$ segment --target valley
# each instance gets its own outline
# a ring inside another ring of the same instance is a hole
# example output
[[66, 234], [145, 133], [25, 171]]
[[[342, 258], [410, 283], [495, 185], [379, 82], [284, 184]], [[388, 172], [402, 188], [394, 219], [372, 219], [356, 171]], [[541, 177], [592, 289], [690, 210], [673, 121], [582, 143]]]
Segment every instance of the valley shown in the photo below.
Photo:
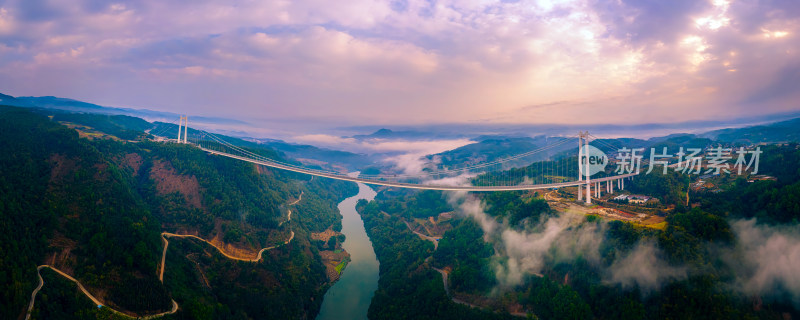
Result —
[[[44, 319], [68, 312], [102, 318], [237, 318], [251, 314], [297, 318], [403, 318], [434, 315], [439, 318], [481, 319], [617, 317], [612, 305], [623, 303], [635, 319], [643, 312], [670, 317], [690, 316], [696, 309], [669, 309], [666, 303], [695, 284], [734, 270], [723, 263], [705, 271], [715, 244], [735, 251], [750, 245], [732, 242], [748, 213], [734, 208], [732, 194], [751, 194], [751, 190], [793, 188], [785, 163], [794, 161], [796, 145], [764, 145], [763, 175], [696, 177], [678, 174], [615, 177], [608, 166], [597, 191], [593, 185], [591, 206], [577, 200], [578, 188], [565, 185], [577, 171], [561, 166], [571, 160], [561, 149], [561, 160], [542, 160], [525, 167], [504, 164], [501, 170], [452, 180], [454, 189], [466, 181], [485, 186], [512, 181], [560, 181], [550, 187], [516, 191], [475, 192], [402, 189], [390, 186], [354, 186], [349, 183], [262, 167], [205, 153], [190, 145], [158, 142], [133, 127], [157, 133], [171, 128], [164, 124], [150, 124], [130, 117], [54, 115], [47, 110], [3, 109], [7, 134], [33, 127], [40, 131], [23, 139], [56, 139], [62, 150], [33, 149], [37, 141], [13, 147], [36, 155], [41, 168], [19, 170], [6, 178], [41, 170], [45, 189], [28, 193], [37, 197], [59, 195], [57, 199], [22, 204], [52, 217], [41, 235], [45, 242], [30, 241], [42, 254], [24, 258], [38, 262], [32, 277], [23, 281], [32, 293], [27, 301], [18, 300], [22, 318]], [[767, 297], [759, 309], [748, 309], [741, 293], [728, 291], [716, 304], [727, 307], [716, 316], [743, 314], [766, 319], [795, 312], [788, 304]], [[624, 266], [631, 259], [648, 259], [662, 265], [642, 268], [662, 268], [656, 285]], [[266, 146], [229, 138], [263, 157], [296, 164]], [[453, 152], [448, 161], [471, 163], [485, 161], [482, 152]], [[699, 300], [729, 280], [719, 279], [687, 295]], [[105, 225], [121, 227], [127, 236], [116, 241]], [[762, 214], [760, 219], [784, 224], [787, 216]], [[50, 303], [54, 298], [73, 304], [63, 310]], [[637, 293], [654, 285], [663, 290], [637, 297]], [[94, 225], [85, 218], [99, 216], [103, 223]], [[665, 140], [657, 139], [639, 144], [663, 144]], [[141, 292], [149, 298], [131, 303]], [[79, 289], [76, 297], [69, 294], [69, 286]], [[436, 162], [435, 157], [421, 157], [419, 161]], [[95, 203], [90, 211], [79, 201]], [[43, 203], [54, 209], [35, 209]], [[123, 293], [119, 290], [132, 287], [138, 290]], [[119, 134], [137, 140], [118, 139]]]

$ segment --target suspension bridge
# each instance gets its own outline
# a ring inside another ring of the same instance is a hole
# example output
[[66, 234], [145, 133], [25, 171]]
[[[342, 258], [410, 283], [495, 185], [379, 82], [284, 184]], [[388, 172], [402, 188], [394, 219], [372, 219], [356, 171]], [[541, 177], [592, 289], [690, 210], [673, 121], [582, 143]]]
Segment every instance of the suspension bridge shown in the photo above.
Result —
[[[588, 154], [584, 155], [582, 150], [589, 150], [589, 144], [607, 154], [618, 151], [615, 147], [586, 132], [581, 132], [577, 135], [564, 137], [549, 137], [546, 143], [536, 149], [515, 155], [483, 162], [445, 165], [432, 158], [421, 172], [412, 173], [398, 172], [375, 174], [359, 174], [306, 167], [299, 163], [290, 163], [259, 154], [257, 149], [249, 148], [231, 143], [212, 133], [195, 128], [188, 127], [188, 117], [181, 116], [178, 123], [178, 139], [169, 138], [151, 133], [160, 140], [192, 145], [210, 154], [248, 162], [264, 166], [303, 174], [340, 180], [391, 187], [428, 190], [485, 192], [552, 189], [567, 187], [578, 187], [578, 200], [591, 204], [591, 199], [624, 187], [624, 180], [639, 174], [638, 170], [629, 173], [619, 174], [607, 169], [587, 176], [583, 172], [590, 172]], [[160, 130], [159, 134], [174, 129], [172, 122]]]

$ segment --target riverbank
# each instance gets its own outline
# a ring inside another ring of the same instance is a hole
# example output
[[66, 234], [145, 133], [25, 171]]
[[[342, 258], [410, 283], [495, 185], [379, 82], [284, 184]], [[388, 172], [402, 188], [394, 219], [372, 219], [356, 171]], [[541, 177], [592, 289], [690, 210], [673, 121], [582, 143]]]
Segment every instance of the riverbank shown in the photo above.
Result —
[[350, 260], [338, 280], [326, 293], [317, 320], [340, 319], [367, 319], [366, 315], [373, 296], [378, 286], [378, 277], [379, 264], [372, 246], [372, 242], [367, 235], [363, 222], [355, 207], [358, 200], [363, 199], [370, 201], [376, 196], [376, 192], [366, 185], [358, 183], [360, 193], [342, 201], [338, 207], [343, 217], [342, 222], [342, 232], [345, 236], [345, 240], [341, 247], [350, 254]]

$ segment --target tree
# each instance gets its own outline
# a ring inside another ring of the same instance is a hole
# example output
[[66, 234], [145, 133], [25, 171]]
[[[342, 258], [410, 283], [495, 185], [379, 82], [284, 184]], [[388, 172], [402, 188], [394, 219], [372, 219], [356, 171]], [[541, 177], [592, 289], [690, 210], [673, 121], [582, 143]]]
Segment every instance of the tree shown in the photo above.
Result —
[[334, 250], [336, 247], [337, 243], [337, 239], [335, 236], [331, 236], [327, 242], [328, 248], [332, 250]]

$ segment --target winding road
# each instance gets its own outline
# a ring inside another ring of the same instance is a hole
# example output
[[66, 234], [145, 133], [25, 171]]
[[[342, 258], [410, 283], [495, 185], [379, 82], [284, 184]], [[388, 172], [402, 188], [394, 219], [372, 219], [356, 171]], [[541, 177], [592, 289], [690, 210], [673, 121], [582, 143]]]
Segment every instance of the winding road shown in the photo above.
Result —
[[30, 304], [29, 304], [25, 320], [29, 320], [33, 309], [36, 295], [40, 291], [44, 284], [44, 281], [41, 275], [41, 269], [48, 268], [56, 272], [62, 276], [75, 283], [82, 292], [97, 306], [104, 306], [114, 313], [125, 316], [137, 319], [150, 319], [159, 317], [177, 312], [178, 308], [178, 303], [171, 299], [172, 306], [172, 310], [156, 314], [140, 317], [133, 316], [106, 306], [100, 300], [95, 297], [78, 281], [71, 276], [52, 266], [48, 265], [41, 265], [37, 267], [37, 275], [39, 280], [39, 284], [36, 289], [32, 292]]
[[[48, 268], [56, 272], [62, 276], [75, 283], [82, 292], [96, 305], [106, 307], [114, 313], [120, 315], [136, 319], [152, 319], [176, 313], [179, 307], [176, 301], [172, 300], [172, 308], [168, 311], [156, 314], [139, 317], [130, 315], [107, 306], [89, 292], [78, 280], [58, 269], [49, 265], [41, 265], [37, 267], [37, 274], [39, 283], [32, 293], [25, 319], [29, 320], [35, 304], [35, 298], [44, 285], [44, 281], [40, 272], [43, 268]], [[202, 241], [217, 249], [222, 255], [229, 259], [241, 261], [256, 262], [261, 260], [263, 252], [283, 245], [287, 245], [294, 239], [294, 232], [290, 229], [290, 237], [282, 244], [261, 249], [255, 259], [251, 259], [236, 257], [225, 253], [221, 248], [206, 240], [195, 235], [185, 235], [163, 232], [161, 235], [164, 245], [159, 272], [159, 281], [163, 282], [163, 277], [165, 266], [165, 259], [169, 243], [167, 237], [184, 238], [194, 238]], [[300, 197], [287, 205], [294, 205], [301, 201], [303, 193], [301, 191]], [[287, 218], [291, 222], [291, 211], [289, 208]]]
[[438, 241], [442, 238], [440, 237], [438, 238], [426, 235], [412, 229], [408, 221], [402, 220], [410, 231], [420, 237], [421, 239], [431, 241], [434, 245], [434, 250], [438, 249]]
[[[447, 295], [454, 303], [468, 306], [472, 308], [476, 308], [480, 309], [485, 310], [484, 307], [467, 302], [457, 298], [450, 293], [448, 282], [448, 272], [442, 269], [436, 268], [431, 266], [432, 269], [438, 272], [442, 275], [443, 281], [443, 285]], [[438, 247], [438, 243], [437, 238], [429, 236], [413, 230], [408, 222], [404, 220], [402, 220], [410, 231], [418, 236], [424, 240], [430, 241], [435, 245], [434, 252]], [[520, 317], [527, 317], [527, 313], [522, 313], [518, 312], [516, 313], [509, 313], [513, 316]], [[429, 256], [426, 260], [426, 262], [430, 260], [433, 256]]]
[[[293, 230], [290, 230], [290, 235], [289, 239], [280, 245], [263, 248], [259, 251], [255, 259], [243, 258], [230, 255], [214, 244], [196, 235], [184, 235], [165, 232], [161, 234], [164, 245], [159, 272], [159, 280], [163, 283], [163, 274], [165, 267], [165, 259], [167, 248], [169, 243], [167, 239], [168, 237], [183, 238], [192, 238], [197, 239], [206, 243], [217, 249], [222, 255], [230, 259], [240, 261], [256, 262], [261, 260], [264, 251], [270, 250], [282, 245], [287, 245], [293, 240], [294, 236]], [[301, 192], [300, 197], [287, 205], [294, 205], [302, 200], [303, 192]], [[287, 217], [288, 221], [291, 221], [291, 209], [289, 209]]]

